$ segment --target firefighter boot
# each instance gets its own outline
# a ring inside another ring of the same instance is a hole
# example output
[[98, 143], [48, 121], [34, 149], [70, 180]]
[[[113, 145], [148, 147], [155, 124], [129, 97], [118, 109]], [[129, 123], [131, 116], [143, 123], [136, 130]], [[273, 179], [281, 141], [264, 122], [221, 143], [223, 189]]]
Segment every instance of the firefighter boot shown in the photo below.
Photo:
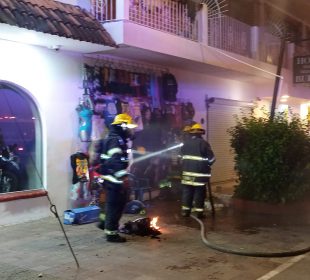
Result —
[[123, 243], [127, 241], [125, 237], [123, 237], [118, 234], [114, 234], [110, 235], [111, 234], [107, 235], [106, 236], [106, 240], [109, 242], [119, 243]]
[[185, 210], [183, 209], [181, 213], [182, 217], [189, 217], [190, 216], [190, 212], [192, 211], [188, 210]]

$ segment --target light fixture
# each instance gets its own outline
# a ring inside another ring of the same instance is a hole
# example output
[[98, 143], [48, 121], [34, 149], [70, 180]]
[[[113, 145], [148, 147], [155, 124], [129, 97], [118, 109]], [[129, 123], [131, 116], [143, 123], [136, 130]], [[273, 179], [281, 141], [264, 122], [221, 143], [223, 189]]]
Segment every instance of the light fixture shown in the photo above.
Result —
[[59, 51], [60, 50], [62, 46], [60, 45], [52, 45], [48, 48], [52, 50]]

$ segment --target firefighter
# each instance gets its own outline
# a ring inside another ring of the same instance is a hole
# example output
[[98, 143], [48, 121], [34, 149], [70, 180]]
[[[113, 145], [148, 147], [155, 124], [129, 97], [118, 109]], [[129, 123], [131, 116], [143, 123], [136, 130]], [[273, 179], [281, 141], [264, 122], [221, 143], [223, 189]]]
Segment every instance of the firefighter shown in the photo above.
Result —
[[101, 222], [99, 226], [101, 229], [105, 228], [106, 239], [110, 242], [126, 242], [126, 239], [118, 234], [119, 224], [120, 219], [127, 201], [128, 195], [127, 177], [128, 173], [127, 170], [128, 164], [127, 141], [133, 138], [134, 131], [133, 130], [137, 125], [132, 122], [132, 118], [127, 114], [123, 113], [115, 116], [114, 121], [111, 123], [109, 133], [106, 138], [102, 141], [100, 149], [100, 172], [104, 181], [106, 191], [105, 212], [105, 217], [101, 214]]
[[216, 159], [209, 143], [202, 138], [202, 135], [206, 133], [200, 124], [197, 123], [192, 125], [189, 131], [189, 137], [184, 142], [184, 144], [181, 149], [182, 163], [182, 173], [181, 177], [182, 189], [182, 217], [188, 217], [192, 211], [193, 205], [198, 218], [204, 218], [204, 204], [206, 196], [206, 185], [211, 175], [211, 166]]

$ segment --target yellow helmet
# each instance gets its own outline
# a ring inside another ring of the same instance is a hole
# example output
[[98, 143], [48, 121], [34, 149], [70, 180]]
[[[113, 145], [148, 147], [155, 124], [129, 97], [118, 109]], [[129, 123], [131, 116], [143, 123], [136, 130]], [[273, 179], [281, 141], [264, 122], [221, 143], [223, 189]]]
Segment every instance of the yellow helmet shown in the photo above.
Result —
[[196, 134], [204, 134], [205, 132], [206, 131], [202, 128], [201, 124], [197, 123], [196, 123], [192, 125], [189, 131], [189, 133]]
[[125, 113], [123, 113], [115, 116], [114, 121], [110, 124], [115, 125], [120, 125], [125, 124], [125, 126], [129, 128], [133, 128], [137, 127], [137, 124], [133, 123], [132, 118], [131, 116]]
[[192, 126], [187, 125], [183, 128], [183, 132], [187, 133], [188, 132], [190, 131], [191, 127]]

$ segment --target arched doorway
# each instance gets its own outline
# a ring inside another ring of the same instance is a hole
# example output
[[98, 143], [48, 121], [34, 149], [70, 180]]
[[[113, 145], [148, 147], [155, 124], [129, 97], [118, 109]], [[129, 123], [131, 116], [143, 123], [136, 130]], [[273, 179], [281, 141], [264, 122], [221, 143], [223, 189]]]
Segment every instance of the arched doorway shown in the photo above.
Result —
[[42, 146], [41, 142], [42, 136], [41, 121], [37, 107], [31, 97], [26, 92], [16, 85], [0, 80], [0, 149], [1, 154], [0, 163], [0, 193], [38, 189], [42, 188]]

